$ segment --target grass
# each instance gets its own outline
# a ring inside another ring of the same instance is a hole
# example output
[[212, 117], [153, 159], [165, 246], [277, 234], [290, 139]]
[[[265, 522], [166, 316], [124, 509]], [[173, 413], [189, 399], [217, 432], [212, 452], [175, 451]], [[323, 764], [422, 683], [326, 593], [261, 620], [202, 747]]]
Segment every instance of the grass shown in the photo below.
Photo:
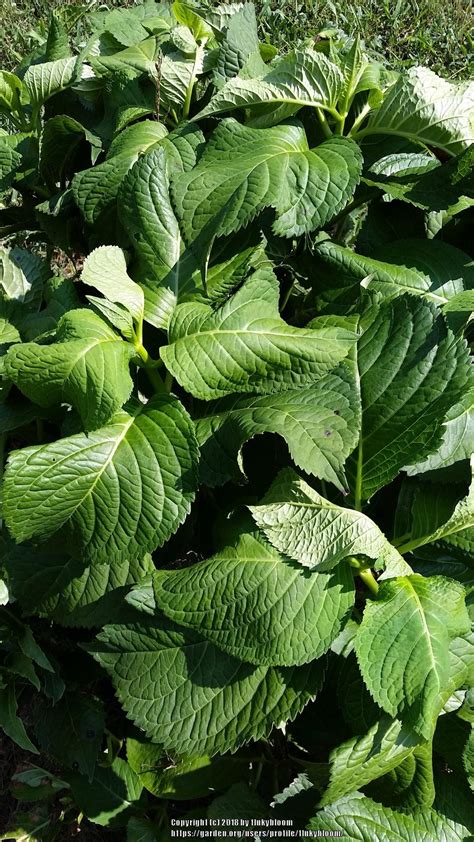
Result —
[[[295, 41], [315, 34], [323, 28], [334, 27], [352, 34], [359, 32], [370, 49], [384, 56], [394, 68], [423, 64], [446, 76], [459, 78], [474, 75], [474, 11], [473, 0], [356, 0], [309, 0], [305, 2], [280, 0], [257, 0], [260, 35], [282, 50]], [[77, 5], [74, 1], [54, 0], [0, 0], [0, 67], [12, 70], [22, 57], [43, 40], [51, 10], [59, 6]], [[89, 0], [81, 4], [97, 10], [100, 0]], [[108, 7], [129, 5], [132, 0], [113, 2], [108, 1]]]

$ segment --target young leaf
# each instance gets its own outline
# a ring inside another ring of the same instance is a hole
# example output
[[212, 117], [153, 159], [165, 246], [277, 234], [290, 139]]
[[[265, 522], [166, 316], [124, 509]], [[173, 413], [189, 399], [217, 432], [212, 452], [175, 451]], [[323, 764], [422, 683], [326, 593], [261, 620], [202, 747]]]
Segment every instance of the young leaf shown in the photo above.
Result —
[[214, 132], [195, 168], [174, 180], [175, 201], [188, 244], [199, 254], [205, 254], [215, 237], [230, 234], [246, 226], [267, 207], [275, 208], [277, 218], [272, 228], [277, 235], [287, 237], [298, 236], [322, 227], [344, 208], [353, 194], [361, 174], [361, 155], [357, 146], [346, 138], [332, 137], [313, 149], [309, 149], [305, 131], [297, 121], [268, 129], [254, 129], [244, 126], [229, 118], [222, 121]]
[[333, 570], [342, 560], [355, 555], [360, 555], [376, 560], [378, 567], [390, 563], [404, 565], [400, 555], [391, 545], [377, 526], [370, 518], [360, 512], [335, 505], [320, 495], [297, 475], [293, 470], [289, 468], [282, 470], [265, 496], [258, 505], [249, 506], [256, 523], [275, 547], [304, 566], [321, 571]]
[[354, 597], [354, 585], [349, 565], [340, 564], [330, 573], [309, 572], [282, 556], [257, 533], [242, 533], [232, 546], [226, 547], [209, 560], [179, 571], [159, 571], [154, 578], [155, 597], [160, 609], [176, 623], [193, 629], [231, 655], [254, 664], [289, 666], [305, 664], [323, 655], [339, 633], [352, 608]]
[[258, 434], [269, 432], [281, 435], [287, 443], [292, 458], [298, 467], [322, 479], [333, 483], [342, 491], [346, 486], [344, 462], [357, 443], [359, 426], [359, 407], [357, 390], [351, 365], [344, 363], [333, 372], [310, 385], [299, 389], [286, 390], [270, 396], [232, 396], [209, 406], [205, 415], [196, 421], [196, 434], [201, 450], [200, 476], [202, 482], [213, 486], [222, 484], [230, 479], [239, 480], [241, 476], [237, 461], [244, 443]]
[[356, 652], [363, 679], [378, 705], [393, 717], [399, 717], [425, 739], [431, 739], [435, 721], [444, 702], [443, 695], [449, 687], [450, 669], [449, 640], [468, 632], [470, 625], [465, 605], [464, 589], [458, 583], [443, 577], [424, 578], [418, 574], [385, 581], [380, 584], [377, 600], [367, 603], [356, 639]]
[[[322, 683], [323, 669], [319, 661], [302, 667], [278, 668], [245, 664], [224, 653], [195, 633], [158, 618], [148, 619], [143, 614], [138, 624], [105, 626], [93, 647], [94, 656], [109, 672], [119, 698], [131, 719], [166, 750], [191, 757], [234, 751], [245, 742], [267, 736], [273, 725], [294, 718], [318, 691]], [[175, 712], [179, 710], [179, 728]]]
[[192, 303], [179, 305], [176, 309], [169, 328], [169, 344], [160, 349], [161, 356], [167, 368], [184, 388], [196, 397], [206, 400], [226, 395], [235, 391], [269, 393], [313, 381], [337, 365], [348, 353], [356, 338], [355, 333], [345, 327], [325, 326], [313, 329], [292, 328], [282, 320], [278, 311], [278, 284], [275, 275], [267, 267], [256, 270], [234, 296], [215, 312], [207, 305]]
[[112, 418], [109, 425], [86, 435], [81, 433], [46, 445], [30, 447], [11, 453], [5, 475], [3, 504], [5, 521], [15, 539], [20, 542], [37, 535], [46, 539], [68, 522], [86, 563], [112, 563], [143, 555], [165, 542], [185, 519], [195, 494], [198, 454], [191, 420], [177, 399], [170, 396], [153, 398], [147, 405], [135, 403]]
[[95, 429], [105, 424], [116, 411], [121, 408], [130, 396], [133, 384], [129, 371], [129, 362], [135, 352], [132, 346], [125, 342], [97, 316], [90, 311], [79, 309], [66, 314], [59, 323], [55, 343], [51, 345], [24, 343], [9, 349], [5, 364], [5, 373], [26, 396], [44, 408], [65, 402], [72, 404], [80, 414], [85, 430]]

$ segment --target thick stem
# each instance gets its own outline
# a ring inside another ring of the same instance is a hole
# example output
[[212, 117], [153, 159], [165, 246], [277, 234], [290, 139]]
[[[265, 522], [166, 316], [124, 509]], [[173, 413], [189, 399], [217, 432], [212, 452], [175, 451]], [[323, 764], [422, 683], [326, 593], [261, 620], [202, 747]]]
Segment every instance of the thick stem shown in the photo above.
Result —
[[372, 570], [368, 569], [362, 569], [358, 571], [358, 575], [360, 578], [371, 592], [373, 596], [377, 597], [379, 586], [373, 575]]
[[354, 499], [354, 508], [359, 511], [362, 511], [362, 477], [363, 455], [363, 444], [362, 433], [359, 438], [356, 479]]
[[193, 91], [197, 78], [198, 69], [201, 62], [207, 39], [204, 37], [197, 47], [191, 76], [186, 92], [185, 100], [183, 106], [182, 119], [184, 120], [188, 119], [191, 105]]

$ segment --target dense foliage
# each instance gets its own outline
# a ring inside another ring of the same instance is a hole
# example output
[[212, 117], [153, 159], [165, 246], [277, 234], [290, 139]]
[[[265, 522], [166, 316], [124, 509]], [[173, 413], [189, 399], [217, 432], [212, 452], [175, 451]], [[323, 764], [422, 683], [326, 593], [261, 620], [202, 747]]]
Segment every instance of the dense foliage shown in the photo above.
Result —
[[132, 841], [166, 839], [176, 817], [292, 820], [295, 828], [342, 831], [347, 839], [379, 840], [462, 840], [474, 833], [469, 788], [474, 781], [472, 553], [474, 539], [473, 388], [468, 341], [474, 297], [474, 82], [449, 82], [420, 66], [398, 76], [366, 56], [357, 39], [313, 37], [281, 59], [270, 45], [259, 45], [253, 5], [196, 6], [148, 2], [141, 6], [93, 15], [92, 34], [73, 51], [60, 20], [53, 16], [46, 44], [14, 73], [1, 72], [0, 206], [0, 429], [3, 465], [1, 559], [0, 727], [25, 752], [11, 785], [19, 804], [1, 838], [59, 839], [79, 816]]

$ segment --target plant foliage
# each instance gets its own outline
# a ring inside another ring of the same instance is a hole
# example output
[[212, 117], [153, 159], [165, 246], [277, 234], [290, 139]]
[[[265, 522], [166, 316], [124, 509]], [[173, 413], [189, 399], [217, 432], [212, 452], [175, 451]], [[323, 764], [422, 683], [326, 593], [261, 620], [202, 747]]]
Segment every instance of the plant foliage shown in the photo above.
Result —
[[174, 817], [273, 820], [316, 831], [342, 830], [347, 839], [468, 839], [474, 831], [468, 796], [473, 783], [473, 708], [472, 553], [474, 545], [473, 384], [469, 353], [474, 292], [472, 229], [474, 213], [474, 82], [448, 82], [420, 66], [397, 75], [367, 56], [358, 39], [327, 33], [299, 44], [284, 57], [258, 39], [253, 4], [146, 3], [89, 15], [90, 35], [71, 45], [61, 16], [53, 16], [46, 41], [14, 72], [0, 72], [0, 236], [0, 426], [1, 458], [0, 728], [27, 756], [29, 765], [11, 781], [19, 805], [1, 838], [55, 839], [76, 818], [125, 833], [127, 840], [167, 840]]

